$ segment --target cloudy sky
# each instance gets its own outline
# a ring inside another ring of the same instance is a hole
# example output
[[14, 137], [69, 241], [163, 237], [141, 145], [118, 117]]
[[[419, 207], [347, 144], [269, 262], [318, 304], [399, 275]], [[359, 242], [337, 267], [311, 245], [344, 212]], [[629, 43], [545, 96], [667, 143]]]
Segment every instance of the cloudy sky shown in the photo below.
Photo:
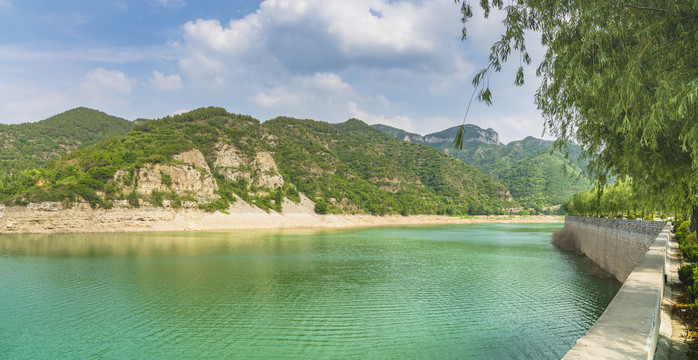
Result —
[[[34, 122], [81, 105], [128, 119], [160, 117], [205, 106], [221, 106], [231, 112], [251, 115], [263, 121], [281, 115], [340, 123], [354, 116], [370, 124], [381, 123], [424, 134], [461, 124], [472, 89], [471, 81], [475, 72], [485, 66], [489, 47], [501, 32], [500, 18], [476, 19], [469, 25], [469, 40], [461, 42], [459, 6], [452, 0], [424, 0], [418, 1], [370, 0], [335, 1], [319, 0], [247, 0], [225, 1], [203, 0], [134, 0], [112, 1], [76, 0], [0, 0], [0, 123]], [[493, 78], [494, 104], [490, 107], [474, 102], [466, 122], [497, 130], [503, 143], [529, 136], [542, 137], [543, 122], [532, 100], [539, 82], [532, 68], [527, 69], [526, 86], [513, 86], [516, 61]], [[543, 52], [534, 36], [531, 41], [533, 63], [540, 61]]]

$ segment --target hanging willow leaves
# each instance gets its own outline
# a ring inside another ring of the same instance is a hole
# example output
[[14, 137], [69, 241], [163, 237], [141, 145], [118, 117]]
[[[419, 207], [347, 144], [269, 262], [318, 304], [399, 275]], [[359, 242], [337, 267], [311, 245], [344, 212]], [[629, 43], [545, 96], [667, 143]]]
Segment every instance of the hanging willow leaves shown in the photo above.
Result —
[[[560, 149], [569, 141], [579, 142], [589, 162], [587, 172], [602, 186], [609, 177], [631, 177], [634, 190], [645, 195], [644, 200], [665, 208], [684, 211], [698, 206], [698, 2], [691, 0], [654, 1], [648, 0], [620, 1], [616, 0], [580, 1], [521, 0], [508, 2], [481, 0], [479, 4], [487, 18], [495, 8], [504, 13], [504, 34], [492, 45], [488, 66], [472, 81], [476, 89], [486, 89], [491, 73], [500, 71], [503, 63], [516, 51], [525, 64], [531, 62], [526, 47], [526, 33], [539, 34], [546, 51], [537, 68], [537, 75], [543, 78], [536, 95], [536, 104], [543, 114], [547, 132], [555, 136]], [[464, 28], [474, 12], [468, 0], [455, 0], [462, 5]], [[523, 71], [520, 67], [515, 79], [517, 86], [524, 83]], [[488, 94], [477, 99], [489, 103], [494, 95]]]

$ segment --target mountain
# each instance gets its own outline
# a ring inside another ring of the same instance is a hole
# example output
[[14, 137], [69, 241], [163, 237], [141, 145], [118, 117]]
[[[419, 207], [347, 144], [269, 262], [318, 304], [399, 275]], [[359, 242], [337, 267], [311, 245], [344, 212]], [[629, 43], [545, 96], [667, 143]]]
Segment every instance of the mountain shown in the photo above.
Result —
[[6, 203], [24, 204], [42, 202], [54, 202], [68, 208], [83, 200], [95, 207], [183, 206], [225, 211], [231, 203], [240, 199], [266, 210], [280, 210], [284, 201], [300, 202], [305, 196], [314, 202], [318, 213], [425, 214], [475, 214], [496, 213], [515, 205], [505, 187], [482, 172], [432, 148], [395, 139], [355, 119], [339, 124], [282, 117], [261, 123], [252, 117], [230, 113], [220, 108], [202, 108], [187, 113], [144, 122], [125, 134], [76, 151], [49, 163], [43, 168], [26, 171], [0, 189], [0, 200]]
[[384, 125], [373, 125], [373, 127], [389, 135], [401, 140], [428, 145], [479, 169], [507, 187], [514, 198], [525, 207], [541, 209], [548, 206], [558, 205], [565, 201], [574, 193], [587, 190], [590, 186], [589, 181], [581, 175], [583, 164], [578, 164], [581, 150], [577, 145], [569, 144], [567, 156], [553, 149], [553, 142], [530, 137], [504, 145], [500, 143], [497, 133], [491, 129], [484, 130], [475, 125], [465, 124], [463, 150], [454, 149], [453, 141], [459, 127], [453, 127], [440, 132], [423, 136], [409, 133]]
[[34, 123], [27, 123], [12, 125], [0, 124], [0, 174], [15, 174], [22, 170], [42, 166], [48, 161], [69, 153], [75, 150], [128, 132], [134, 124], [124, 119], [108, 115], [102, 112], [85, 108], [77, 108]]
[[[381, 124], [371, 125], [384, 133], [400, 140], [407, 142], [411, 142], [429, 145], [440, 145], [444, 143], [448, 143], [452, 144], [460, 127], [453, 127], [440, 132], [435, 133], [424, 136], [418, 134], [410, 133], [400, 129]], [[496, 145], [500, 144], [498, 135], [492, 128], [484, 130], [475, 125], [466, 124], [463, 139], [464, 144], [469, 143], [473, 143], [492, 144]]]

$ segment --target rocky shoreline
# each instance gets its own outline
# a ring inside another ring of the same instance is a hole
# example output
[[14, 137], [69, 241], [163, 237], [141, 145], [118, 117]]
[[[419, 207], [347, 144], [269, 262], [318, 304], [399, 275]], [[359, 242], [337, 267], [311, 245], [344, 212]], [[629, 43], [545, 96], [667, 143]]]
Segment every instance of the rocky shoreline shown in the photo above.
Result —
[[211, 213], [196, 209], [172, 209], [153, 207], [101, 209], [93, 210], [88, 207], [78, 207], [70, 209], [61, 209], [44, 204], [6, 207], [0, 205], [0, 234], [59, 233], [100, 233], [162, 231], [196, 231], [219, 230], [260, 229], [360, 227], [375, 226], [449, 224], [482, 223], [564, 223], [564, 216], [511, 216], [507, 215], [493, 216], [453, 217], [436, 215], [388, 216], [358, 215], [316, 215], [312, 208], [312, 202], [305, 198], [298, 205], [286, 200], [281, 213], [273, 212], [269, 213], [240, 201], [229, 208], [229, 214], [218, 212]]

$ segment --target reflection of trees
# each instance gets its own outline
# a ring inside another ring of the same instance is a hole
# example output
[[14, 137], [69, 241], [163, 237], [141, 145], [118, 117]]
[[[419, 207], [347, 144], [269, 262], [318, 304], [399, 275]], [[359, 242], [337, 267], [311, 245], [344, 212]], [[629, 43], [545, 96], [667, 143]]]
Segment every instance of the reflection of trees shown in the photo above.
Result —
[[[278, 249], [279, 245], [268, 247], [270, 242], [280, 242], [284, 235], [295, 235], [312, 234], [316, 232], [312, 230], [259, 230], [246, 230], [234, 232], [190, 232], [154, 233], [85, 234], [52, 234], [6, 235], [0, 236], [0, 255], [21, 256], [32, 256], [57, 258], [122, 256], [135, 257], [190, 256], [222, 254], [260, 254], [267, 245], [267, 249]], [[309, 242], [293, 242], [284, 244], [284, 246], [303, 246]]]

